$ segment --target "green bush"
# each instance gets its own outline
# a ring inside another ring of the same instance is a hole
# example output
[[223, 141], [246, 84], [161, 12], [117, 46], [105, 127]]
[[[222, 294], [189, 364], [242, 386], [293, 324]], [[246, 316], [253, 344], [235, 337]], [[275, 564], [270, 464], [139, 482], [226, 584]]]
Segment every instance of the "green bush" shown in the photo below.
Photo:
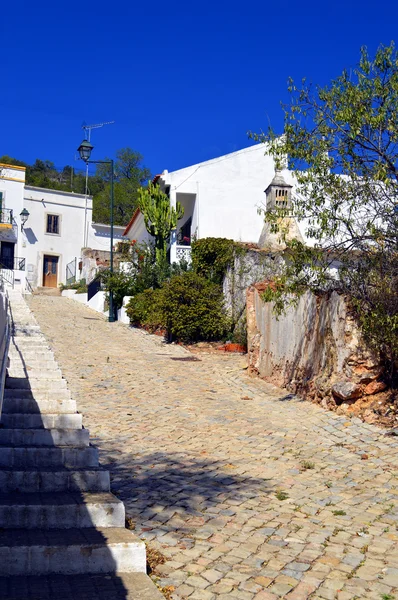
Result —
[[192, 267], [195, 272], [207, 278], [215, 283], [222, 284], [227, 269], [233, 262], [237, 251], [239, 251], [239, 246], [232, 239], [218, 238], [213, 238], [209, 237], [194, 241], [192, 244]]
[[164, 285], [162, 292], [162, 311], [164, 318], [164, 323], [172, 339], [188, 342], [203, 340], [215, 340], [223, 338], [228, 332], [230, 325], [229, 320], [224, 310], [223, 301], [223, 295], [220, 286], [193, 272], [187, 272], [182, 275], [176, 276]]
[[112, 291], [114, 296], [114, 301], [116, 308], [121, 308], [124, 296], [135, 296], [143, 292], [148, 289], [155, 289], [160, 288], [164, 281], [175, 275], [186, 271], [190, 268], [186, 262], [170, 265], [166, 263], [158, 265], [155, 260], [155, 250], [154, 246], [146, 243], [139, 244], [135, 242], [130, 244], [131, 248], [129, 259], [128, 271], [115, 270], [112, 274], [109, 270], [102, 271], [98, 276], [102, 281], [107, 292]]
[[220, 286], [193, 272], [187, 272], [174, 276], [159, 289], [155, 290], [150, 289], [138, 294], [130, 300], [126, 311], [131, 323], [147, 327], [151, 330], [162, 329], [167, 329], [170, 338], [178, 341], [189, 342], [204, 340], [218, 340], [223, 338], [228, 334], [230, 327], [230, 321], [224, 310], [222, 290]]
[[158, 289], [157, 290], [149, 289], [136, 295], [129, 302], [126, 308], [126, 312], [130, 320], [131, 324], [145, 326], [151, 331], [164, 328], [164, 316], [162, 310], [162, 290]]

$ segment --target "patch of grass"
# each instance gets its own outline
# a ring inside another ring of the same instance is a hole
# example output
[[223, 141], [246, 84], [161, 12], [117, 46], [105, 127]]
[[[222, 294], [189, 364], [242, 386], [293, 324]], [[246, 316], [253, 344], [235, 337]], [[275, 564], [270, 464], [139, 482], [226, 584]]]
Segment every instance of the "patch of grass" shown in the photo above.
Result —
[[327, 481], [325, 484], [327, 488], [331, 488], [333, 486], [333, 482], [331, 481]]
[[382, 594], [381, 599], [382, 600], [395, 600], [395, 596], [393, 596], [389, 594]]
[[303, 470], [307, 470], [314, 469], [315, 467], [315, 463], [310, 461], [309, 461], [306, 460], [301, 462], [301, 469]]
[[364, 545], [360, 550], [360, 551], [362, 554], [366, 554], [368, 550], [369, 547], [368, 544]]
[[276, 494], [276, 498], [280, 501], [283, 501], [287, 499], [289, 497], [288, 493], [281, 490], [277, 490], [275, 496]]
[[347, 513], [343, 510], [336, 510], [332, 511], [333, 515], [338, 516], [345, 516], [346, 514]]

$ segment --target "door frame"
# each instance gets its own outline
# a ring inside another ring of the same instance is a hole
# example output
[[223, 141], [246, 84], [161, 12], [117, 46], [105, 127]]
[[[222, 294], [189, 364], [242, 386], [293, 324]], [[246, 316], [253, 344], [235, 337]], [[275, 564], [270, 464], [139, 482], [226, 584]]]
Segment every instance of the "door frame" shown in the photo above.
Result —
[[58, 258], [57, 277], [57, 284], [53, 290], [57, 288], [60, 282], [61, 265], [62, 261], [62, 255], [52, 252], [43, 251], [41, 254], [41, 262], [40, 266], [41, 278], [41, 287], [46, 287], [44, 284], [44, 264], [45, 258], [46, 256], [56, 258]]

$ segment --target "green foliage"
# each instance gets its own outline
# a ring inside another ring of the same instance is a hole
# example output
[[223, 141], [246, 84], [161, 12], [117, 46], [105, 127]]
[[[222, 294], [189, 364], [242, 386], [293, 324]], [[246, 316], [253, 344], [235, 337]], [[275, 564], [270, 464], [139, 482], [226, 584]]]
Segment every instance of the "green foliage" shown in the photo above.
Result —
[[193, 241], [192, 246], [192, 261], [193, 269], [199, 274], [216, 283], [222, 284], [227, 268], [233, 263], [235, 255], [238, 250], [238, 245], [231, 239], [209, 237]]
[[[143, 157], [141, 154], [128, 147], [120, 149], [116, 153], [116, 159], [114, 163], [114, 221], [115, 225], [126, 225], [133, 214], [138, 205], [138, 190], [151, 176], [149, 169], [142, 165]], [[93, 200], [93, 221], [101, 223], [110, 223], [110, 165], [106, 164], [99, 164], [97, 170], [97, 176], [103, 181], [103, 185], [102, 189], [95, 193]], [[102, 160], [110, 160], [108, 157]]]
[[166, 263], [167, 243], [170, 238], [171, 231], [176, 227], [178, 220], [182, 218], [184, 214], [184, 209], [178, 201], [175, 208], [171, 206], [169, 197], [156, 185], [150, 183], [147, 188], [140, 188], [138, 191], [138, 205], [144, 217], [145, 225], [149, 234], [155, 238], [156, 257], [156, 261], [158, 265]]
[[230, 326], [229, 320], [224, 310], [222, 292], [219, 286], [193, 272], [186, 272], [180, 275], [175, 275], [158, 290], [147, 290], [137, 295], [130, 301], [127, 312], [132, 323], [138, 323], [154, 329], [159, 328], [167, 329], [170, 338], [185, 342], [219, 339], [225, 336]]
[[[288, 163], [296, 178], [297, 186], [294, 198], [294, 216], [305, 224], [307, 238], [312, 238], [312, 248], [307, 248], [298, 242], [288, 242], [287, 260], [284, 271], [275, 283], [266, 293], [266, 300], [276, 300], [277, 309], [281, 310], [306, 289], [314, 291], [336, 289], [351, 298], [366, 337], [377, 351], [381, 350], [392, 371], [398, 355], [398, 263], [397, 242], [398, 220], [397, 210], [398, 200], [398, 54], [393, 43], [387, 47], [381, 45], [372, 59], [363, 47], [357, 68], [344, 72], [328, 86], [313, 88], [303, 80], [301, 86], [289, 81], [291, 102], [284, 107], [285, 119], [284, 135], [278, 138], [273, 131], [261, 135], [251, 134], [254, 139], [265, 142], [278, 167], [283, 168]], [[268, 210], [264, 215], [267, 222], [276, 223], [281, 214]]]
[[[101, 271], [98, 276], [102, 281], [107, 292], [113, 291], [115, 305], [117, 309], [121, 308], [124, 296], [134, 296], [148, 289], [155, 289], [160, 288], [163, 283], [174, 275], [178, 275], [188, 270], [188, 264], [184, 263], [169, 265], [166, 261], [159, 265], [155, 259], [155, 249], [153, 245], [144, 243], [140, 244], [134, 241], [129, 243], [130, 252], [124, 256], [128, 259], [128, 266], [127, 271], [115, 270], [112, 275], [109, 270]], [[125, 242], [123, 242], [125, 251]]]
[[[129, 148], [122, 148], [116, 152], [116, 159], [114, 165], [114, 225], [126, 225], [137, 207], [137, 198], [138, 190], [151, 176], [150, 170], [142, 165], [143, 158], [141, 154]], [[0, 163], [26, 167], [26, 185], [84, 194], [86, 189], [86, 180], [85, 167], [78, 170], [68, 165], [58, 170], [52, 161], [37, 159], [32, 166], [17, 159], [5, 155], [0, 158]], [[93, 222], [110, 224], [110, 164], [99, 164], [96, 173], [88, 177], [88, 194], [93, 196]], [[110, 160], [108, 157], [102, 160]]]
[[224, 311], [222, 291], [218, 285], [193, 272], [188, 272], [182, 275], [174, 277], [163, 286], [163, 304], [162, 308], [165, 319], [165, 324], [170, 335], [175, 339], [187, 342], [202, 340], [216, 340], [222, 338], [229, 331], [230, 325], [229, 320]]
[[126, 312], [132, 324], [140, 325], [146, 327], [152, 332], [164, 328], [164, 318], [162, 308], [163, 307], [162, 298], [163, 290], [159, 289], [148, 289], [137, 294], [127, 305]]
[[80, 280], [68, 285], [60, 284], [59, 288], [60, 287], [61, 291], [72, 289], [70, 290], [76, 290], [77, 295], [78, 294], [83, 293], [87, 293], [87, 288], [86, 279], [82, 279]]

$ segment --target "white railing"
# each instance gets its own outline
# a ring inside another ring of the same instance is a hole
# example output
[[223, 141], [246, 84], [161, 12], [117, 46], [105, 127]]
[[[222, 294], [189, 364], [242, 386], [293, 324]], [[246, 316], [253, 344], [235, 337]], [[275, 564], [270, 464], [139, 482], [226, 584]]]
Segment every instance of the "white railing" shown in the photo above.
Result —
[[176, 262], [180, 263], [183, 259], [184, 260], [189, 264], [191, 263], [191, 246], [176, 245]]

